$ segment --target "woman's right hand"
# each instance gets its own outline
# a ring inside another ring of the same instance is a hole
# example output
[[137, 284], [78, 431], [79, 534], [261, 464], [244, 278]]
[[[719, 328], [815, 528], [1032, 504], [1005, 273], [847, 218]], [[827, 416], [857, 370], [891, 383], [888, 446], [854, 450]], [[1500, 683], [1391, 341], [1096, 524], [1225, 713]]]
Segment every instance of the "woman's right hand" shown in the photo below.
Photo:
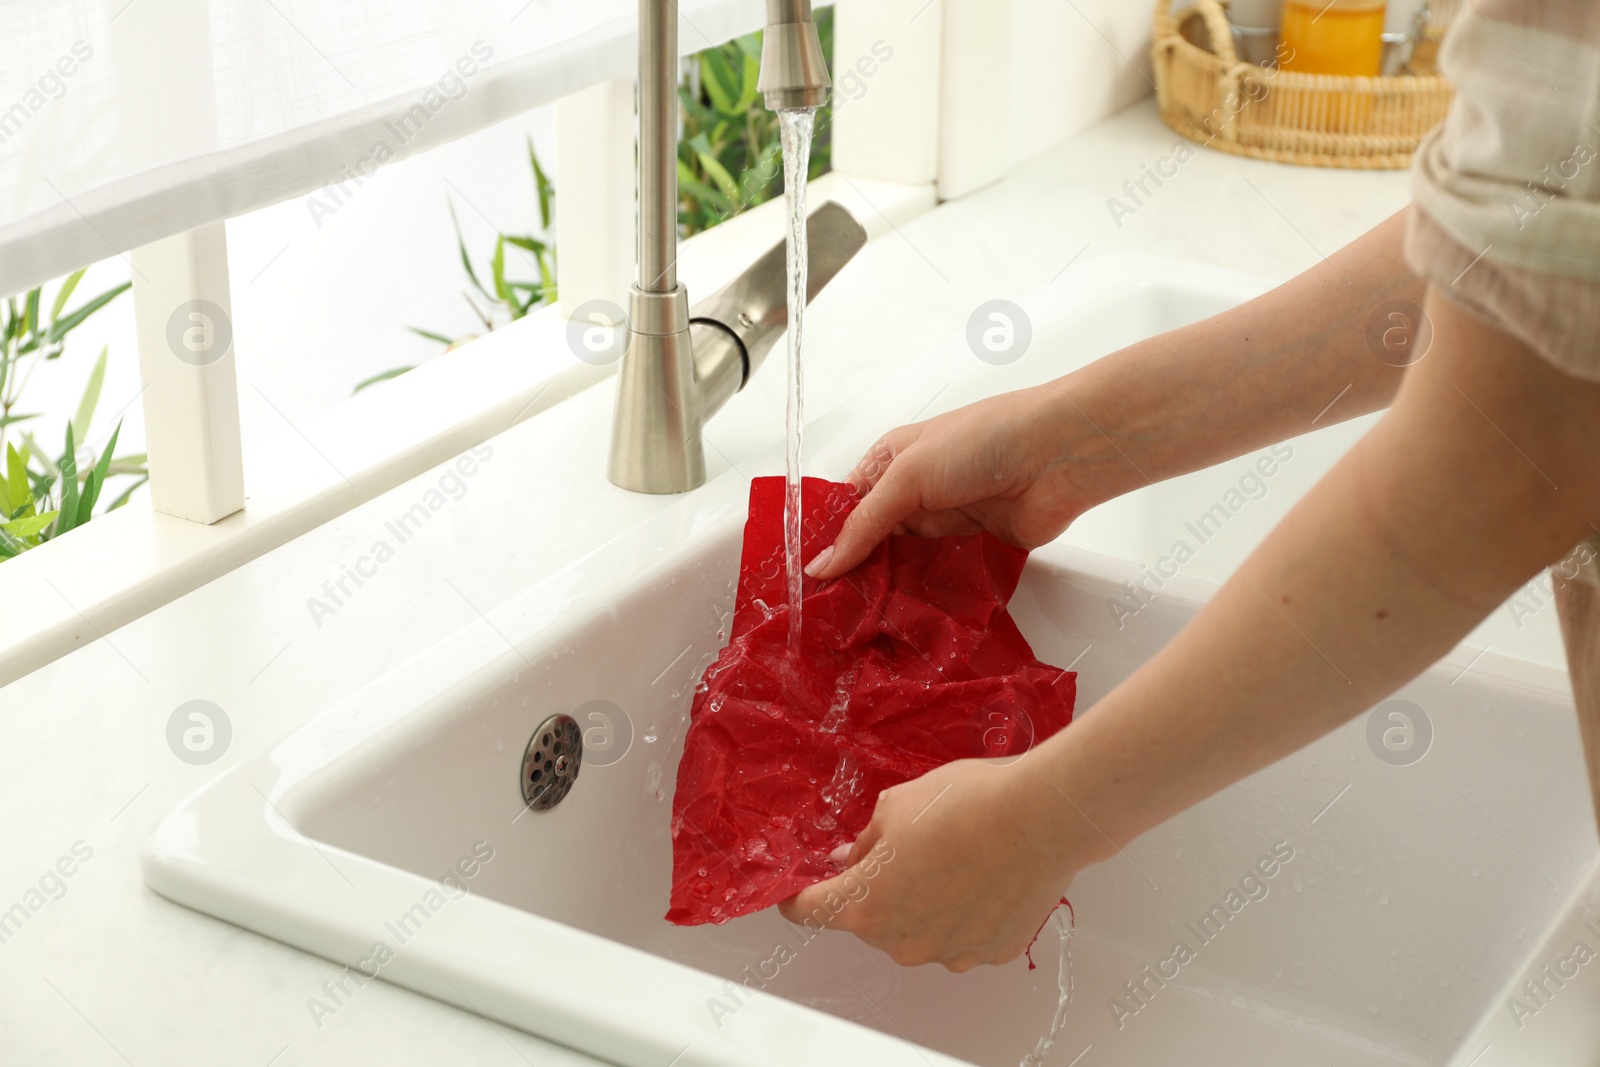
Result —
[[1393, 398], [1406, 370], [1372, 357], [1364, 333], [1373, 308], [1387, 300], [1423, 300], [1423, 284], [1408, 271], [1402, 249], [1408, 214], [1404, 210], [1295, 280], [1220, 315], [1147, 339], [1044, 385], [996, 397], [885, 434], [849, 476], [864, 496], [833, 546], [813, 558], [806, 571], [816, 578], [834, 578], [856, 566], [890, 533], [900, 529], [927, 536], [987, 531], [1029, 550], [1050, 541], [1087, 509], [1140, 486], [1202, 468], [1324, 425], [1380, 409]]
[[986, 531], [1028, 550], [1053, 540], [1080, 514], [1116, 493], [1097, 491], [1087, 470], [1104, 464], [1080, 462], [1093, 452], [1098, 460], [1106, 442], [1070, 404], [1058, 382], [1042, 386], [989, 398], [928, 420], [890, 430], [870, 449], [848, 476], [863, 498], [847, 519], [834, 544], [816, 555], [806, 569], [812, 577], [830, 579], [854, 569], [891, 531], [933, 536]]

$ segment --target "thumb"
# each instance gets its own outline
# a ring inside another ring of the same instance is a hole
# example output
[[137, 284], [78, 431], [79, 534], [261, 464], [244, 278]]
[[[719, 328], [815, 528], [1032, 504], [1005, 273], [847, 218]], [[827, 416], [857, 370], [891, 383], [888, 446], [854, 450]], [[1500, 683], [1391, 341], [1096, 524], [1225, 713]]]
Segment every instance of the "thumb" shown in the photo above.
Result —
[[849, 902], [863, 897], [862, 889], [872, 877], [859, 867], [882, 837], [876, 811], [873, 819], [855, 841], [835, 848], [829, 859], [842, 855], [847, 868], [838, 875], [810, 886], [778, 905], [781, 914], [792, 923], [818, 928], [854, 930], [860, 922], [859, 909], [850, 907]]
[[857, 929], [861, 920], [860, 909], [853, 906], [853, 901], [862, 898], [861, 888], [865, 883], [862, 873], [852, 867], [839, 875], [808, 887], [792, 897], [779, 903], [779, 912], [791, 923], [816, 931], [827, 929], [850, 931]]
[[897, 526], [920, 510], [920, 493], [915, 476], [906, 465], [906, 457], [898, 457], [849, 515], [833, 545], [820, 551], [806, 568], [807, 575], [819, 579], [830, 579], [848, 572], [862, 562]]

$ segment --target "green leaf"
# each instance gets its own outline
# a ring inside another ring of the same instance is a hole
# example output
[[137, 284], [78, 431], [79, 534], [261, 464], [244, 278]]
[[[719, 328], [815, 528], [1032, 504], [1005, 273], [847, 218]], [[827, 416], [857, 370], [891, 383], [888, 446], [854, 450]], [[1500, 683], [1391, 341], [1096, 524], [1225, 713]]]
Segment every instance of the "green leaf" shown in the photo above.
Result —
[[26, 446], [20, 454], [14, 445], [7, 443], [7, 470], [6, 474], [7, 492], [10, 499], [19, 504], [24, 500], [31, 500], [33, 496], [27, 475], [27, 462], [28, 458]]
[[514, 300], [506, 283], [504, 265], [506, 241], [503, 235], [498, 235], [491, 262], [492, 279], [496, 295], [502, 302], [510, 303]]
[[744, 113], [756, 104], [760, 68], [759, 47], [754, 45], [753, 36], [748, 39], [749, 44], [741, 43], [743, 83], [736, 109], [738, 113]]
[[100, 492], [102, 480], [98, 470], [92, 470], [86, 480], [83, 492], [79, 499], [77, 518], [73, 528], [81, 527], [91, 521], [93, 504]]
[[549, 301], [556, 299], [557, 283], [553, 262], [550, 256], [541, 255], [537, 258], [542, 282], [541, 299]]
[[554, 196], [554, 187], [538, 160], [531, 137], [527, 137], [528, 158], [534, 175], [542, 229], [548, 230], [551, 224], [551, 202]]
[[716, 184], [719, 189], [731, 203], [737, 203], [739, 196], [737, 182], [715, 157], [708, 154], [701, 154], [700, 159], [703, 168], [707, 174]]
[[461, 232], [458, 219], [454, 209], [453, 202], [448, 206], [452, 222], [457, 239], [460, 258], [463, 266], [473, 286], [486, 297], [490, 296], [479, 281], [470, 261]]
[[24, 330], [30, 334], [38, 332], [38, 313], [42, 287], [35, 287], [26, 293], [25, 321]]
[[86, 272], [87, 268], [81, 268], [66, 277], [57, 293], [50, 312], [50, 321], [52, 325], [57, 321], [69, 298]]
[[77, 523], [80, 494], [78, 482], [74, 435], [69, 422], [66, 431], [66, 446], [60, 465], [60, 511], [53, 535], [58, 536], [70, 531]]
[[510, 244], [535, 254], [546, 251], [548, 246], [544, 242], [532, 237], [504, 235], [504, 239]]
[[704, 134], [691, 139], [690, 145], [695, 149], [699, 161], [704, 171], [730, 201], [736, 201], [738, 197], [738, 184], [732, 176], [714, 154]]
[[52, 322], [48, 330], [47, 339], [50, 343], [57, 343], [69, 332], [84, 321], [89, 316], [130, 288], [132, 283], [129, 281], [104, 292], [65, 316]]
[[[680, 94], [680, 109], [684, 120], [683, 127], [686, 132], [700, 129], [716, 120], [719, 113], [688, 93], [686, 87]], [[680, 140], [680, 150], [682, 145]]]
[[0, 427], [2, 427], [21, 422], [38, 417], [39, 413], [27, 413], [4, 416], [0, 416]]
[[725, 212], [731, 212], [733, 205], [731, 201], [720, 192], [705, 185], [695, 178], [688, 166], [680, 160], [678, 164], [678, 180], [680, 188], [680, 195], [687, 195], [695, 199], [710, 203]]
[[[454, 339], [445, 336], [437, 333], [413, 326], [407, 326], [406, 328], [424, 338], [447, 345], [454, 343]], [[361, 386], [357, 386], [358, 391]]]
[[0, 524], [0, 559], [14, 558], [31, 547], [28, 543], [14, 537], [6, 530], [4, 526]]
[[719, 48], [710, 48], [701, 53], [701, 68], [702, 82], [715, 109], [725, 114], [739, 114], [740, 110], [738, 102], [742, 94], [743, 76], [743, 53], [734, 52], [739, 61], [739, 69], [735, 70], [726, 52]]
[[85, 488], [83, 499], [83, 513], [78, 525], [89, 521], [89, 516], [106, 481], [122, 423], [120, 419], [102, 452]]
[[[20, 506], [14, 507], [3, 517], [8, 520], [26, 518], [35, 514], [40, 503], [46, 500], [42, 497], [36, 500], [26, 495], [20, 502]], [[7, 501], [11, 503], [19, 503], [14, 501]]]
[[75, 433], [80, 440], [86, 437], [101, 392], [106, 365], [108, 348], [104, 346], [92, 370], [76, 412], [72, 420], [72, 426]]
[[374, 384], [395, 378], [415, 369], [415, 365], [406, 365], [393, 368], [367, 378], [356, 384], [352, 391], [353, 395]]
[[56, 512], [52, 511], [41, 514], [17, 519], [1, 524], [7, 532], [20, 539], [34, 537], [44, 530], [57, 516]]

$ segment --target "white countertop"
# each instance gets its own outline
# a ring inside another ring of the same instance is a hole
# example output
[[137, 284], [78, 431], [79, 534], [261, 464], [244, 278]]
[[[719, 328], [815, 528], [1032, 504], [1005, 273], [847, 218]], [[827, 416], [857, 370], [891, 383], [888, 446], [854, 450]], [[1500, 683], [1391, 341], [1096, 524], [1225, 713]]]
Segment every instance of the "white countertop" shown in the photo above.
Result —
[[[0, 949], [0, 1062], [10, 1064], [214, 1064], [294, 1067], [304, 1064], [589, 1064], [583, 1056], [381, 982], [371, 982], [318, 1027], [306, 1004], [341, 968], [167, 902], [143, 887], [137, 853], [149, 830], [183, 795], [277, 740], [375, 676], [454, 631], [594, 546], [574, 535], [566, 555], [520, 553], [520, 529], [568, 521], [529, 488], [536, 467], [556, 461], [601, 478], [603, 451], [587, 442], [547, 440], [537, 416], [494, 440], [495, 451], [448, 506], [333, 615], [314, 620], [306, 602], [440, 478], [432, 471], [0, 691], [0, 915], [23, 897], [79, 840], [94, 852]], [[1069, 141], [996, 186], [924, 214], [867, 247], [847, 292], [828, 295], [808, 322], [808, 401], [815, 412], [842, 398], [830, 390], [829, 338], [869, 339], [905, 351], [952, 343], [982, 299], [1020, 296], [1048, 284], [1076, 257], [1114, 251], [1144, 252], [1287, 278], [1406, 204], [1406, 175], [1301, 169], [1201, 151], [1118, 228], [1106, 202], [1177, 143], [1147, 100]], [[165, 741], [169, 715], [192, 698], [223, 707], [234, 728], [231, 746], [218, 762], [200, 768], [177, 760]], [[737, 463], [780, 438], [783, 374], [775, 357], [732, 405], [755, 404], [774, 412], [764, 439], [720, 440], [713, 419], [711, 443]]]

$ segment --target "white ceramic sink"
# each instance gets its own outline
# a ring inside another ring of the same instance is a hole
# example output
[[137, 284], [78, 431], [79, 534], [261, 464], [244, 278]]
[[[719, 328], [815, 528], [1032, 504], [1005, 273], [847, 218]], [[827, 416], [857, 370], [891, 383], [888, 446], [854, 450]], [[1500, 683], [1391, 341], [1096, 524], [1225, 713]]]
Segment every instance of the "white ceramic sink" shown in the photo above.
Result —
[[[701, 1064], [1015, 1064], [1047, 1026], [1056, 1002], [1055, 946], [1046, 932], [1034, 973], [1021, 964], [954, 975], [934, 967], [902, 969], [842, 933], [809, 939], [771, 912], [693, 930], [666, 925], [670, 796], [693, 684], [719, 647], [730, 611], [748, 475], [779, 470], [776, 448], [685, 497], [313, 722], [188, 798], [148, 841], [145, 879], [163, 896], [351, 967], [324, 1001], [331, 1011], [375, 976], [629, 1067]], [[1580, 747], [1563, 674], [1545, 665], [1463, 651], [1400, 693], [1426, 714], [1434, 734], [1426, 756], [1405, 766], [1378, 758], [1364, 717], [1145, 836], [1075, 881], [1074, 1002], [1051, 1064], [1421, 1064], [1596, 1062], [1600, 960], [1584, 965], [1515, 1024], [1506, 991], [1569, 956], [1576, 939], [1600, 949], [1600, 880]], [[1030, 562], [1012, 609], [1040, 658], [1079, 670], [1080, 714], [1170, 637], [1281, 513], [1360, 430], [1351, 426], [1295, 442], [1262, 496], [1237, 509], [1145, 606], [1125, 593], [1251, 466], [1242, 459], [1098, 509]], [[811, 423], [809, 470], [837, 477], [886, 426], [1061, 372], [1133, 339], [1219, 310], [1258, 291], [1259, 283], [1140, 260], [1082, 269], [1076, 298], [1056, 312], [1030, 301], [1036, 340], [1021, 362], [989, 368], [960, 348], [911, 361]], [[551, 812], [525, 812], [519, 789], [520, 760], [533, 727], [557, 711], [578, 715], [590, 746], [574, 790]], [[544, 413], [603, 450], [608, 386]], [[1195, 952], [1181, 967], [1166, 962], [1181, 939]], [[1277, 850], [1272, 878], [1248, 877]]]

